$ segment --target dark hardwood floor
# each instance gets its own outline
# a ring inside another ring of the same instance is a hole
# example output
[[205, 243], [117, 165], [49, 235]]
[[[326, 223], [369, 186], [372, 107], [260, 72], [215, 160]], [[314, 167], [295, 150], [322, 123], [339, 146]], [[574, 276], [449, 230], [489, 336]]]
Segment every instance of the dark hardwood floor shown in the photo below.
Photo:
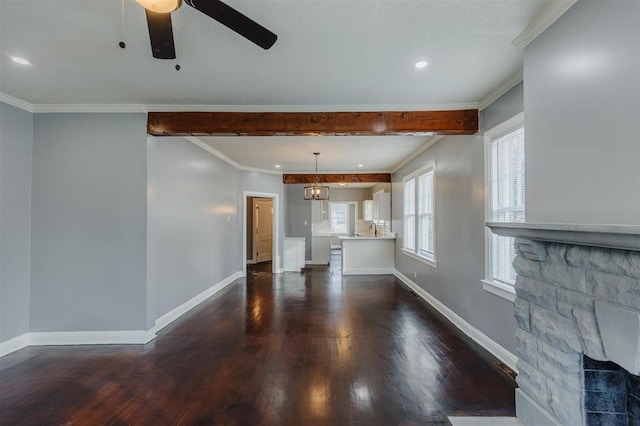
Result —
[[[467, 338], [392, 276], [341, 276], [338, 268], [324, 267], [307, 268], [304, 273], [288, 273], [271, 276], [269, 264], [250, 268], [246, 280], [239, 280], [166, 328], [151, 343], [141, 346], [30, 347], [0, 358], [0, 425], [124, 425], [308, 425], [317, 424], [404, 425], [447, 424], [445, 415], [514, 415], [514, 382], [500, 367], [499, 362]], [[340, 261], [333, 257], [332, 266]]]

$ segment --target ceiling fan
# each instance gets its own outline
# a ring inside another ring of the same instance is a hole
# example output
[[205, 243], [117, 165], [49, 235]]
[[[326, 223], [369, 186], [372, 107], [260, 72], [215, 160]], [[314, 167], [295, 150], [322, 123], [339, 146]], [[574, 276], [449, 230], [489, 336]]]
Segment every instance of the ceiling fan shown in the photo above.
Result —
[[[266, 50], [272, 46], [277, 39], [277, 35], [267, 29], [228, 5], [219, 0], [185, 0], [185, 3], [231, 29], [242, 36]], [[175, 59], [176, 56], [171, 18], [171, 13], [181, 6], [183, 0], [136, 0], [145, 10], [153, 57], [160, 59]]]

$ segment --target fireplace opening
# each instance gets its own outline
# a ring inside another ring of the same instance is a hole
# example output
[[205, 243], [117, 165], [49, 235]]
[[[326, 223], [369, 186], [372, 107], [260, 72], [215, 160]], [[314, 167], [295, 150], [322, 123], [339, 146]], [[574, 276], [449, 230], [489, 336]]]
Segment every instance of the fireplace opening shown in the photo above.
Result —
[[614, 425], [619, 426], [626, 425], [640, 426], [640, 376], [632, 375], [623, 368], [612, 362], [594, 360], [583, 354], [586, 424], [590, 426], [605, 426]]

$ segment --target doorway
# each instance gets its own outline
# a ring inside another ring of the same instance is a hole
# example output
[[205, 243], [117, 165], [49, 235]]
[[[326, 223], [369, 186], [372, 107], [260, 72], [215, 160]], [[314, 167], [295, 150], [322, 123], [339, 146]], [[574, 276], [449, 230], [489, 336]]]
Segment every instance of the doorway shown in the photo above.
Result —
[[243, 198], [243, 270], [246, 275], [247, 265], [261, 263], [267, 267], [269, 261], [271, 261], [270, 271], [277, 274], [280, 260], [279, 251], [279, 195], [274, 193], [266, 193], [243, 191]]

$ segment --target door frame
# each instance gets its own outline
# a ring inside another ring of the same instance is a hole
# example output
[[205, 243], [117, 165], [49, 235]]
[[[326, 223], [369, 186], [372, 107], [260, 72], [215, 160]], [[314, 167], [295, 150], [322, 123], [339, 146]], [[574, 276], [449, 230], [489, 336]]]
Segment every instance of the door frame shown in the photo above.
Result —
[[247, 201], [248, 197], [272, 198], [273, 211], [272, 222], [272, 273], [278, 273], [282, 271], [279, 269], [280, 261], [280, 256], [279, 247], [280, 243], [279, 226], [280, 209], [279, 200], [279, 194], [275, 193], [270, 193], [251, 191], [243, 191], [243, 210], [242, 208], [243, 221], [242, 232], [243, 238], [242, 242], [243, 262], [242, 266], [244, 275], [246, 275], [247, 269], [247, 240], [248, 236], [247, 231], [248, 220], [247, 213]]

